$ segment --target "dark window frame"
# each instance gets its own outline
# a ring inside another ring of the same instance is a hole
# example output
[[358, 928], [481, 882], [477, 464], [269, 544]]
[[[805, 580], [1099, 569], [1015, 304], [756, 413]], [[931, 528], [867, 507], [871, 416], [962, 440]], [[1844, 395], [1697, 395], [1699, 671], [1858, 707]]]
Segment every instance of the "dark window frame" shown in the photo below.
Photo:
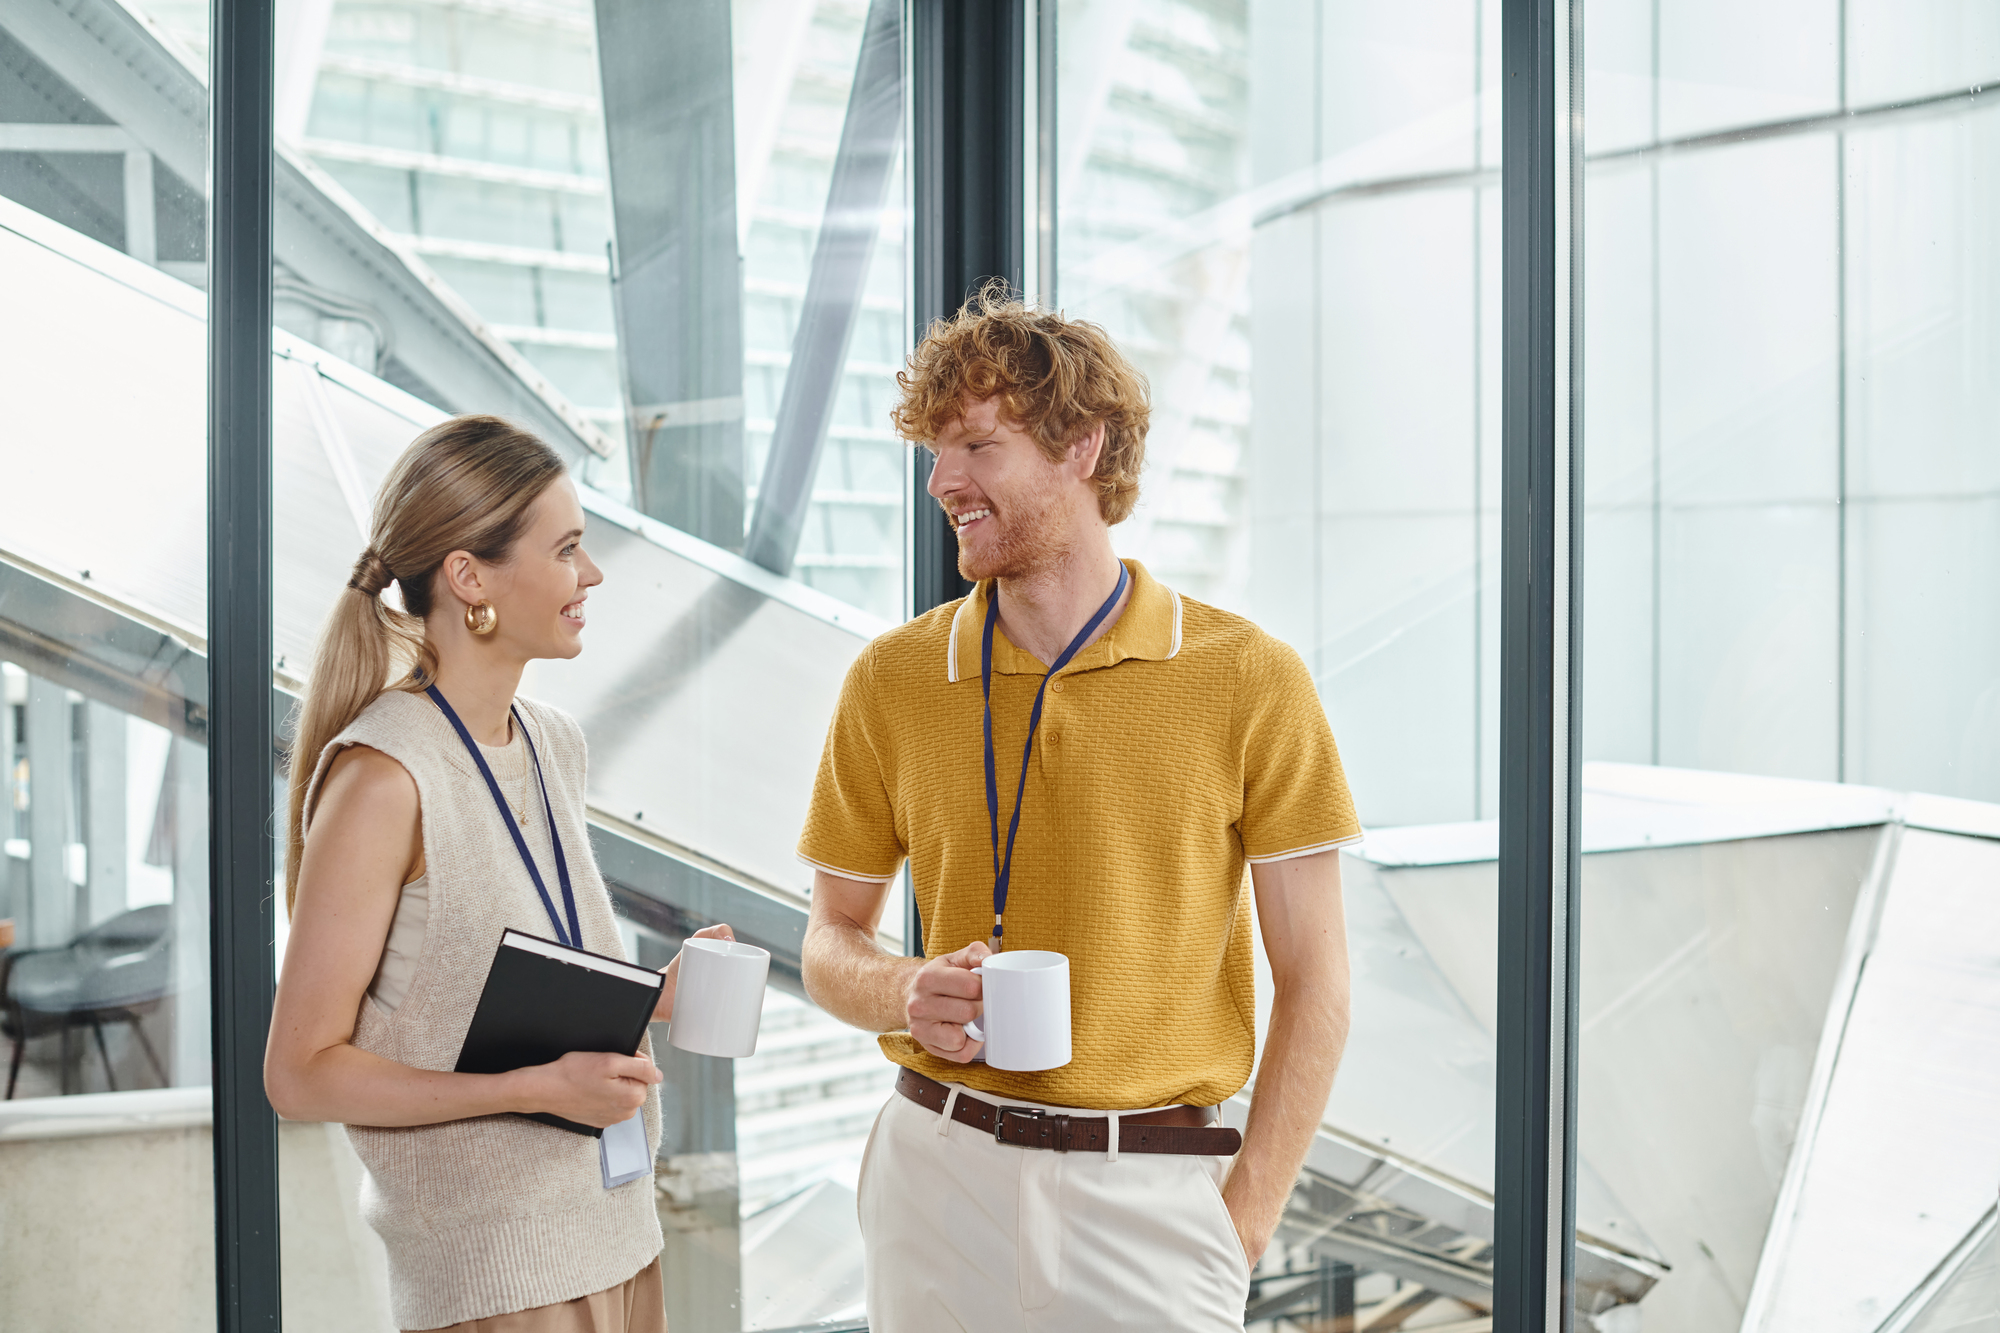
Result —
[[1580, 681], [1582, 538], [1582, 0], [1502, 0], [1502, 586], [1499, 864], [1498, 869], [1494, 1329], [1499, 1333], [1573, 1328], [1579, 951]]
[[272, 386], [275, 0], [213, 0], [210, 36], [210, 152], [212, 189], [208, 254], [208, 579], [213, 1147], [218, 1328], [229, 1333], [280, 1328], [281, 1267], [278, 1228], [278, 1124], [263, 1089], [263, 1060], [275, 985], [273, 890], [277, 815], [273, 777], [273, 515]]

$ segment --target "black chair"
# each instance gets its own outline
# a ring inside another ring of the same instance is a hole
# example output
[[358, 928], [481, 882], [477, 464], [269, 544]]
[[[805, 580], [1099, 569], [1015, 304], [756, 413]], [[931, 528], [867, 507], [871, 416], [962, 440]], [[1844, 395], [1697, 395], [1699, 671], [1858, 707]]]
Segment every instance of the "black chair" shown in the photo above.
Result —
[[103, 1033], [105, 1023], [126, 1022], [135, 1034], [162, 1087], [169, 1083], [168, 1073], [144, 1029], [141, 1019], [157, 1010], [172, 988], [172, 908], [164, 904], [124, 912], [81, 934], [64, 947], [12, 951], [0, 963], [0, 1029], [13, 1043], [6, 1098], [13, 1099], [27, 1041], [57, 1031], [62, 1037], [61, 1091], [69, 1094], [72, 1032], [87, 1025], [94, 1033], [110, 1088], [118, 1090]]

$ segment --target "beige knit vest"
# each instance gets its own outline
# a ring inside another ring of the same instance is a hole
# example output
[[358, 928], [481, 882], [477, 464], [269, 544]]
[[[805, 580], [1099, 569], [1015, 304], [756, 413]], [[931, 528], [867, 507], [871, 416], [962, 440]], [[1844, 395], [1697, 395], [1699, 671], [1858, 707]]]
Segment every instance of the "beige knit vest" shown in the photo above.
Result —
[[[361, 1212], [388, 1248], [393, 1316], [401, 1329], [423, 1330], [572, 1300], [620, 1284], [651, 1262], [663, 1247], [650, 1175], [608, 1191], [602, 1187], [598, 1140], [504, 1114], [405, 1129], [348, 1126], [349, 1137], [367, 1169]], [[510, 927], [552, 939], [552, 926], [486, 785], [453, 728], [426, 695], [387, 690], [321, 754], [307, 797], [307, 820], [332, 758], [346, 745], [366, 745], [397, 759], [415, 779], [421, 797], [423, 846], [430, 885], [429, 914], [417, 967], [404, 1001], [389, 1014], [362, 999], [353, 1040], [356, 1046], [418, 1069], [452, 1070], [503, 930]], [[590, 849], [585, 812], [586, 746], [579, 724], [556, 708], [522, 699], [518, 702], [539, 755], [571, 877], [586, 949], [623, 958], [609, 898]], [[648, 1141], [657, 1151], [660, 1123], [657, 1091], [644, 1105]], [[541, 865], [544, 882], [561, 911], [560, 889], [552, 864]]]

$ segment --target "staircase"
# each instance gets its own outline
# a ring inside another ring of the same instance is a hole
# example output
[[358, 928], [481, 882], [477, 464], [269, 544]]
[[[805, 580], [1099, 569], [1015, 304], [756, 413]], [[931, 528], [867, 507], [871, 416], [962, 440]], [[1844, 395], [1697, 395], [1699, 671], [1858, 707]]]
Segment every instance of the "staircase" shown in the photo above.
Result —
[[822, 1178], [836, 1178], [851, 1187], [874, 1119], [891, 1090], [895, 1069], [878, 1050], [874, 1036], [850, 1027], [806, 1002], [774, 989], [767, 994], [756, 1055], [737, 1061], [735, 1078], [738, 1148], [743, 1214], [746, 1218], [767, 1204]]

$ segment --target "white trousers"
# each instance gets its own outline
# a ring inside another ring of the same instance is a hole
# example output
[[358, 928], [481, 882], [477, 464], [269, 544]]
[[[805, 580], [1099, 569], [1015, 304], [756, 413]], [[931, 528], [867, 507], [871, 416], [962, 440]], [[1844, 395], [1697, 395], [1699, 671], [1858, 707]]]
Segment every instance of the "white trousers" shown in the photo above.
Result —
[[[1219, 1190], [1230, 1158], [1124, 1153], [1114, 1162], [1103, 1152], [1057, 1152], [1008, 1146], [892, 1093], [871, 1134], [858, 1181], [858, 1214], [865, 1246], [867, 1312], [873, 1333], [1082, 1333], [1118, 1329], [1199, 1333], [1242, 1332], [1250, 1269]], [[966, 1094], [1003, 1105], [1037, 1105], [987, 1094]], [[1078, 1115], [1103, 1116], [1105, 1112], [1043, 1107]]]

